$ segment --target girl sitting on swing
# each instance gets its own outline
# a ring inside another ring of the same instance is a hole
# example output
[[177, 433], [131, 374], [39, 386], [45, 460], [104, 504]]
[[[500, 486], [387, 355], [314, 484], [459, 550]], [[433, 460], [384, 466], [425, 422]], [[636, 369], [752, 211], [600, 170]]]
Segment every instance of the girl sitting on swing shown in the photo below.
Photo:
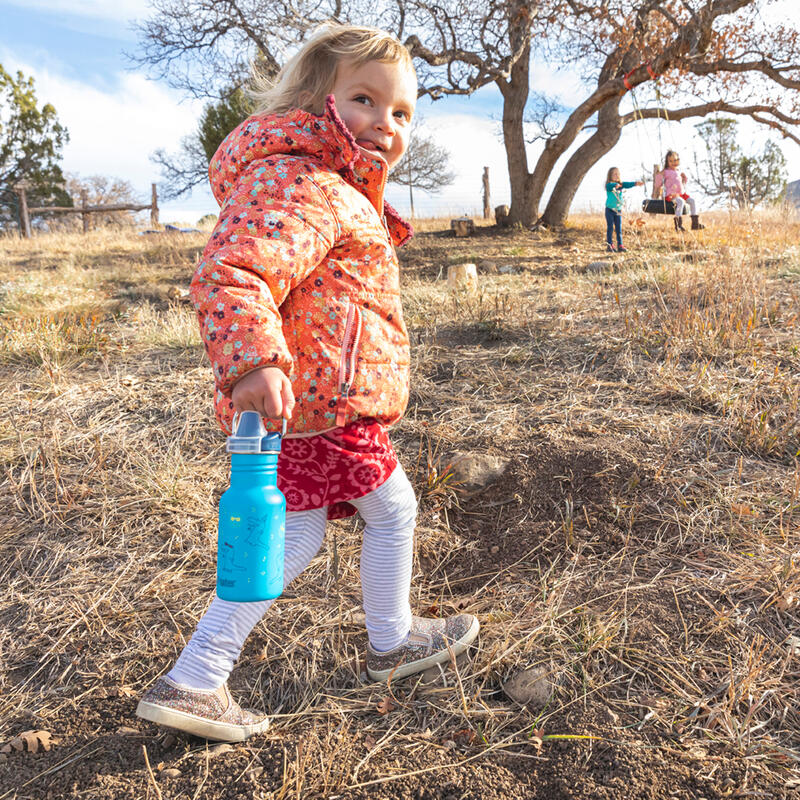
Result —
[[663, 187], [666, 202], [674, 202], [675, 211], [674, 224], [676, 231], [683, 231], [682, 215], [686, 202], [690, 206], [691, 230], [700, 230], [706, 228], [699, 220], [695, 199], [687, 193], [686, 186], [688, 179], [684, 172], [679, 172], [680, 158], [676, 151], [670, 150], [666, 153], [663, 170], [655, 174], [654, 185], [656, 192]]

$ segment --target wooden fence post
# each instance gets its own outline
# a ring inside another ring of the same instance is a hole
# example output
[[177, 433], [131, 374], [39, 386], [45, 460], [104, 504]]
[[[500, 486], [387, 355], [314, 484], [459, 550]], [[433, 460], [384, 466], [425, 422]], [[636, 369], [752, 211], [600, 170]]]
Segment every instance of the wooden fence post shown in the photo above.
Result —
[[653, 181], [651, 194], [652, 198], [657, 199], [660, 197], [661, 191], [659, 188], [657, 191], [655, 182], [657, 174], [660, 172], [660, 165], [656, 163], [653, 167]]
[[87, 210], [88, 204], [88, 191], [85, 189], [81, 189], [81, 206], [83, 210], [81, 213], [84, 234], [88, 233], [89, 229], [89, 214]]
[[492, 214], [490, 202], [489, 170], [489, 167], [484, 167], [483, 176], [483, 215], [484, 219], [490, 219]]
[[152, 199], [150, 221], [151, 227], [156, 228], [159, 226], [159, 210], [158, 205], [157, 186], [155, 182], [150, 185], [152, 189], [151, 194]]
[[21, 236], [25, 238], [31, 238], [32, 234], [26, 192], [27, 184], [23, 180], [15, 186], [19, 199], [19, 210], [21, 227], [20, 232]]

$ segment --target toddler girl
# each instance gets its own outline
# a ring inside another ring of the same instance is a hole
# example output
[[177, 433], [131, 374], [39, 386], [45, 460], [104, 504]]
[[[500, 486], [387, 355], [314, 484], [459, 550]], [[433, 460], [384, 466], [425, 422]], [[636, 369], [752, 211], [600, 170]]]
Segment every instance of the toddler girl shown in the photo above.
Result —
[[[216, 383], [216, 413], [222, 429], [229, 432], [234, 411], [254, 410], [269, 418], [268, 428], [279, 430], [281, 417], [291, 421], [278, 464], [278, 485], [286, 496], [285, 585], [302, 572], [321, 547], [327, 520], [359, 513], [365, 522], [360, 570], [368, 639], [367, 672], [376, 682], [416, 673], [463, 652], [478, 634], [478, 620], [467, 613], [440, 620], [412, 617], [409, 601], [416, 505], [415, 494], [392, 448], [386, 427], [400, 420], [408, 399], [409, 343], [399, 298], [399, 266], [394, 249], [409, 239], [412, 231], [382, 198], [388, 173], [406, 150], [418, 91], [409, 51], [387, 33], [370, 28], [329, 25], [313, 36], [279, 74], [275, 85], [256, 93], [259, 111], [229, 134], [211, 161], [210, 179], [222, 213], [195, 273], [191, 291]], [[140, 717], [208, 738], [237, 742], [267, 728], [267, 717], [238, 707], [225, 683], [248, 634], [273, 602], [236, 603], [214, 598], [173, 668], [147, 691], [136, 710]]]
[[605, 212], [607, 227], [606, 242], [608, 251], [613, 252], [615, 248], [612, 234], [616, 231], [616, 251], [625, 253], [626, 249], [622, 244], [621, 227], [621, 214], [623, 207], [622, 190], [642, 185], [642, 181], [626, 182], [621, 181], [620, 172], [617, 167], [613, 167], [608, 170], [605, 186], [607, 194]]
[[654, 189], [657, 191], [663, 187], [666, 201], [674, 203], [675, 211], [674, 225], [676, 231], [683, 231], [682, 216], [685, 204], [688, 203], [690, 210], [692, 230], [700, 230], [706, 227], [700, 223], [695, 200], [686, 191], [686, 186], [688, 182], [688, 176], [683, 172], [678, 172], [680, 164], [680, 158], [676, 151], [671, 150], [666, 153], [663, 170], [657, 173], [654, 180]]

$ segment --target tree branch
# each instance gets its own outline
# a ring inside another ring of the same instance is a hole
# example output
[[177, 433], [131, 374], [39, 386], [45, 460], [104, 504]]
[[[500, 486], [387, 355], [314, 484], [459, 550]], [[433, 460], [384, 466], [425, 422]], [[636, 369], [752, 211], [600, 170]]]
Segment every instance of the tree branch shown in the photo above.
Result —
[[800, 71], [800, 64], [793, 64], [777, 68], [765, 59], [747, 62], [738, 62], [728, 59], [720, 59], [712, 62], [696, 62], [688, 59], [680, 64], [687, 70], [697, 75], [711, 75], [721, 72], [739, 73], [757, 71], [762, 73], [785, 88], [794, 89], [800, 89], [800, 80], [784, 77], [783, 73], [789, 71]]
[[[800, 119], [785, 114], [773, 106], [764, 105], [736, 106], [723, 101], [715, 101], [707, 103], [676, 109], [654, 108], [641, 109], [621, 116], [621, 125], [627, 125], [641, 119], [656, 119], [661, 118], [673, 121], [677, 121], [690, 117], [702, 117], [715, 112], [721, 112], [750, 117], [761, 124], [768, 126], [778, 131], [786, 138], [800, 144], [800, 137], [788, 130], [786, 126], [800, 125]], [[765, 113], [773, 115], [777, 119], [769, 119], [759, 115]]]

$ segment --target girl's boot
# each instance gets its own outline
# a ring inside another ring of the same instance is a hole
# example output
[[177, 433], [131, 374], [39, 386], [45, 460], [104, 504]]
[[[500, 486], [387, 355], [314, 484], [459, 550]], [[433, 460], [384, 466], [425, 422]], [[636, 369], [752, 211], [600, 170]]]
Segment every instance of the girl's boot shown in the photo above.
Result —
[[700, 223], [699, 219], [699, 215], [691, 215], [691, 230], [700, 230], [705, 229], [706, 226]]
[[674, 218], [674, 223], [675, 231], [685, 231], [682, 221], [682, 217], [676, 215]]

